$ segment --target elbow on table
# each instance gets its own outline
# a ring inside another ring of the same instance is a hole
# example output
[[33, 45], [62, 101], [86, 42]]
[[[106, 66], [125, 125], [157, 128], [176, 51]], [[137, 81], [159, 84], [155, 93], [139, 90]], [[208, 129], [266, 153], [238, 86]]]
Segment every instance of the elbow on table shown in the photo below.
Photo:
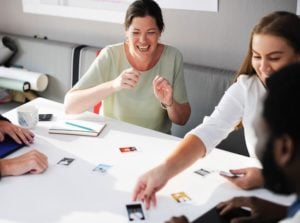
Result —
[[82, 112], [80, 111], [76, 111], [76, 107], [71, 101], [69, 97], [69, 93], [67, 93], [64, 100], [64, 110], [65, 114], [78, 114]]

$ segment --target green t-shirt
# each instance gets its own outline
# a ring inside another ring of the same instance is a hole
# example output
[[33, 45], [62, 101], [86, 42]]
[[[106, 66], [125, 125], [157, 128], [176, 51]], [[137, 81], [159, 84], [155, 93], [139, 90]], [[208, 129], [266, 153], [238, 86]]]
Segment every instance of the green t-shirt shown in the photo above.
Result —
[[[166, 133], [170, 133], [171, 123], [166, 110], [162, 109], [160, 103], [155, 96], [153, 91], [152, 82], [156, 75], [159, 74], [168, 80], [173, 85], [173, 95], [176, 101], [180, 103], [184, 103], [188, 102], [184, 80], [183, 71], [183, 61], [181, 53], [173, 47], [165, 45], [163, 52], [159, 60], [155, 66], [149, 70], [141, 72], [142, 75], [136, 87], [130, 90], [125, 89], [111, 95], [104, 99], [101, 110], [103, 115], [123, 121]], [[87, 89], [114, 79], [118, 77], [122, 71], [131, 67], [127, 59], [124, 48], [124, 43], [120, 43], [108, 46], [103, 49], [87, 71], [74, 87], [77, 89]]]

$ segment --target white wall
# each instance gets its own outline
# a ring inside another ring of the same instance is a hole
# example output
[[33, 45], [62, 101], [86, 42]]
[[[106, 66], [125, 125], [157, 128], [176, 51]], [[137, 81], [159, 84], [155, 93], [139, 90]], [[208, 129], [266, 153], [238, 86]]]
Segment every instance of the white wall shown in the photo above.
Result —
[[[243, 58], [247, 47], [250, 30], [260, 17], [272, 11], [279, 10], [284, 10], [296, 12], [296, 0], [219, 0], [219, 13], [176, 10], [163, 10], [166, 25], [166, 29], [161, 39], [164, 43], [172, 45], [178, 48], [183, 54], [185, 62], [222, 68], [231, 69], [237, 69]], [[0, 32], [4, 32], [31, 36], [35, 35], [46, 36], [50, 39], [91, 45], [96, 46], [103, 46], [124, 40], [124, 31], [123, 26], [119, 24], [107, 23], [83, 20], [23, 13], [21, 0], [0, 0]]]

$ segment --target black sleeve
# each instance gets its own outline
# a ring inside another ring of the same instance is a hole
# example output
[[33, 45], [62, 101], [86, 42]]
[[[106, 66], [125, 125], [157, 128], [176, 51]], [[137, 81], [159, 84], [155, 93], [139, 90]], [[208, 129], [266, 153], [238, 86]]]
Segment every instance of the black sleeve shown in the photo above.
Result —
[[0, 121], [6, 121], [10, 122], [7, 118], [3, 117], [0, 113]]

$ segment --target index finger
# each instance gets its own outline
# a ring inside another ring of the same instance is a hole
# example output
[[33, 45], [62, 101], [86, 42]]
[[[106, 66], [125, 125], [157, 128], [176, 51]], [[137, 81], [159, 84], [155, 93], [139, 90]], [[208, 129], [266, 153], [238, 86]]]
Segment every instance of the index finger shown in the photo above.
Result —
[[135, 201], [136, 201], [140, 193], [144, 190], [145, 186], [146, 185], [142, 182], [138, 182], [135, 187], [133, 194], [132, 200]]

